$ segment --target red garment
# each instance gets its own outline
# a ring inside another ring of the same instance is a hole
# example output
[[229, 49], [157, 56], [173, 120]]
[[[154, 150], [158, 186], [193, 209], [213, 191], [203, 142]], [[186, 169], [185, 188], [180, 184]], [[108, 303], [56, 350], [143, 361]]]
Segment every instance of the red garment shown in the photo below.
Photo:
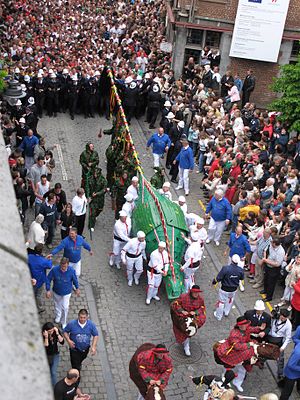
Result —
[[215, 170], [219, 170], [219, 159], [215, 159], [212, 163], [210, 168], [209, 170], [209, 174], [211, 174], [211, 181], [213, 178], [213, 173]]
[[[193, 299], [189, 293], [185, 293], [180, 295], [180, 297], [171, 304], [171, 309], [180, 317], [186, 318], [182, 313], [182, 311], [187, 311], [189, 312], [194, 311], [196, 315], [195, 316], [195, 321], [199, 329], [205, 323], [206, 319], [206, 310], [204, 300], [200, 295], [197, 299]], [[173, 322], [173, 329], [176, 340], [179, 343], [183, 343], [189, 336], [184, 333], [177, 328]]]
[[229, 175], [233, 177], [237, 180], [237, 179], [241, 174], [241, 169], [239, 165], [236, 166], [231, 168], [229, 174]]
[[300, 280], [298, 280], [298, 281], [294, 286], [295, 293], [294, 294], [291, 300], [291, 304], [293, 308], [297, 311], [300, 311]]
[[217, 354], [221, 361], [233, 367], [247, 360], [251, 359], [251, 357], [255, 355], [254, 350], [248, 343], [253, 341], [250, 337], [250, 333], [257, 333], [261, 332], [260, 327], [253, 327], [249, 326], [244, 333], [238, 327], [234, 327], [230, 332], [229, 337], [222, 343], [221, 343], [217, 349]]
[[151, 380], [160, 380], [162, 384], [161, 386], [163, 390], [167, 385], [171, 374], [173, 369], [172, 361], [168, 354], [161, 354], [162, 358], [161, 360], [154, 354], [152, 350], [148, 350], [140, 353], [137, 357], [138, 370], [143, 380], [148, 383]]
[[235, 193], [237, 189], [237, 187], [235, 186], [231, 186], [233, 187], [228, 187], [228, 188], [225, 193], [225, 198], [227, 198], [227, 199], [231, 204], [234, 197]]
[[273, 135], [273, 125], [271, 124], [267, 124], [269, 125], [265, 125], [263, 129], [263, 132], [267, 131], [268, 133], [269, 140], [270, 139], [271, 139]]

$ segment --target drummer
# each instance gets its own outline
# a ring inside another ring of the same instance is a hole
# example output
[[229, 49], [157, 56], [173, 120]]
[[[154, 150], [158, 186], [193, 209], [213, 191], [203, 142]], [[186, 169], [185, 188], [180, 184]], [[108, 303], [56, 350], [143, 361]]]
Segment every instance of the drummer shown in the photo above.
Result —
[[189, 331], [179, 328], [180, 324], [180, 319], [187, 319], [189, 316], [195, 324], [198, 330], [205, 322], [206, 318], [206, 312], [204, 300], [201, 295], [202, 291], [198, 285], [193, 285], [189, 292], [180, 295], [180, 297], [171, 303], [171, 312], [173, 323], [173, 329], [176, 340], [178, 343], [183, 344], [183, 348], [187, 357], [191, 356], [190, 345], [190, 340]]

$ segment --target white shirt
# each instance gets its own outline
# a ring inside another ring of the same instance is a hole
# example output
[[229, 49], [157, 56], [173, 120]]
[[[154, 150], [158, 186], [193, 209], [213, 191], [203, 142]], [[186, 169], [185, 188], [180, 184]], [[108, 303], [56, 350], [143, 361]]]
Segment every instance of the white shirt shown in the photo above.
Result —
[[85, 194], [81, 197], [77, 196], [77, 195], [73, 198], [72, 203], [72, 208], [75, 215], [76, 216], [80, 216], [85, 214], [86, 213], [87, 201]]
[[124, 241], [128, 242], [130, 239], [129, 237], [131, 229], [131, 219], [128, 217], [126, 217], [126, 222], [122, 222], [120, 219], [115, 222], [113, 235], [123, 240]]
[[185, 253], [185, 254], [184, 258], [186, 262], [185, 263], [182, 267], [184, 269], [188, 268], [193, 263], [195, 263], [201, 260], [203, 251], [199, 241], [192, 241]]
[[44, 244], [45, 240], [45, 232], [40, 224], [35, 221], [33, 221], [30, 226], [30, 227], [27, 240], [28, 246], [29, 248], [33, 250], [38, 243], [40, 243]]
[[283, 351], [292, 340], [291, 338], [292, 334], [292, 325], [289, 319], [287, 319], [285, 323], [279, 320], [273, 319], [272, 318], [271, 329], [269, 335], [273, 337], [282, 337], [283, 339], [283, 343], [281, 347]]
[[162, 253], [157, 249], [152, 252], [150, 256], [149, 267], [154, 269], [157, 271], [155, 272], [160, 272], [160, 273], [164, 271], [167, 272], [169, 267], [169, 259], [167, 251], [165, 250], [164, 249]]
[[172, 195], [170, 191], [164, 192], [163, 189], [159, 189], [159, 193], [171, 201], [172, 201]]
[[128, 216], [129, 217], [131, 218], [133, 210], [134, 210], [135, 206], [134, 202], [130, 202], [126, 201], [122, 207], [122, 210], [126, 212]]
[[198, 239], [201, 243], [205, 242], [208, 236], [207, 231], [204, 227], [198, 229], [196, 225], [191, 225], [189, 228], [191, 233], [197, 233], [198, 235]]
[[127, 190], [126, 194], [131, 194], [133, 198], [133, 202], [134, 201], [138, 198], [138, 193], [137, 188], [132, 185], [130, 185]]
[[141, 242], [137, 239], [139, 238], [133, 238], [129, 240], [123, 248], [121, 253], [122, 261], [125, 262], [126, 260], [126, 252], [127, 252], [134, 255], [142, 255], [145, 260], [146, 258], [145, 250], [146, 246], [146, 242], [145, 241]]
[[[37, 194], [41, 196], [42, 196], [49, 191], [50, 186], [50, 182], [47, 181], [45, 185], [41, 185], [43, 184], [40, 182], [37, 183]], [[42, 200], [37, 197], [35, 199], [35, 203], [40, 204], [44, 201]]]

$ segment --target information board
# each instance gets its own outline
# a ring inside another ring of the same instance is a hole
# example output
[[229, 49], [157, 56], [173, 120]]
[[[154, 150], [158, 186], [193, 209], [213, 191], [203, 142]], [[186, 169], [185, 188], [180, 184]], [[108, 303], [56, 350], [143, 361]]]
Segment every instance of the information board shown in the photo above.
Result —
[[232, 40], [231, 44], [230, 55], [232, 57], [242, 58], [270, 62], [277, 62], [280, 47], [290, 0], [239, 0]]

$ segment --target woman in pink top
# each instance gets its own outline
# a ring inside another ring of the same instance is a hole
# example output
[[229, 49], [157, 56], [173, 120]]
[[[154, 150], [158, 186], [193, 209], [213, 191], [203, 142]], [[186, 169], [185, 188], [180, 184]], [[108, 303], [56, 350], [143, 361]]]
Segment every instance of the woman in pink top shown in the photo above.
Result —
[[229, 83], [229, 86], [228, 95], [230, 99], [230, 102], [233, 103], [240, 101], [240, 95], [238, 89], [233, 83]]

